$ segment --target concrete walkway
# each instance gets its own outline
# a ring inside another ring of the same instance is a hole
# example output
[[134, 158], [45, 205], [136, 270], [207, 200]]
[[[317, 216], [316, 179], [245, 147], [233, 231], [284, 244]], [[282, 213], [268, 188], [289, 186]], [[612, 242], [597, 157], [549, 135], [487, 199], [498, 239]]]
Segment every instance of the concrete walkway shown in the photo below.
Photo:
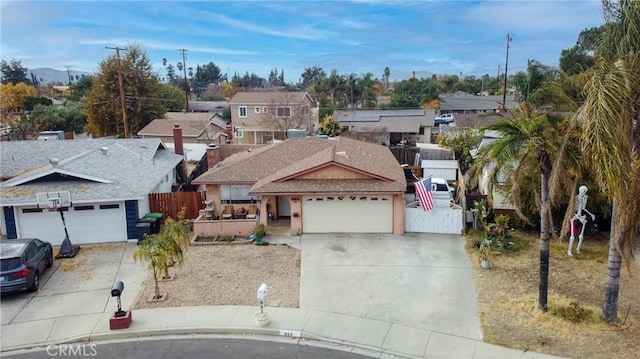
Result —
[[137, 309], [133, 311], [133, 323], [129, 329], [109, 331], [109, 318], [117, 304], [108, 295], [111, 285], [117, 278], [126, 282], [123, 308], [129, 308], [135, 301], [147, 274], [141, 264], [132, 263], [132, 254], [136, 247], [135, 243], [109, 245], [95, 253], [83, 252], [88, 271], [66, 271], [59, 261], [43, 279], [44, 285], [36, 295], [26, 294], [3, 299], [1, 307], [2, 313], [1, 343], [3, 356], [13, 350], [72, 342], [114, 340], [147, 336], [178, 335], [234, 335], [271, 336], [306, 345], [318, 345], [375, 357], [440, 358], [554, 358], [553, 356], [504, 348], [482, 342], [470, 266], [464, 254], [463, 239], [455, 236], [407, 235], [402, 237], [386, 235], [307, 235], [301, 237], [267, 238], [272, 243], [287, 243], [302, 250], [300, 309], [268, 307], [272, 323], [267, 327], [256, 327], [253, 316], [258, 307], [225, 306]]

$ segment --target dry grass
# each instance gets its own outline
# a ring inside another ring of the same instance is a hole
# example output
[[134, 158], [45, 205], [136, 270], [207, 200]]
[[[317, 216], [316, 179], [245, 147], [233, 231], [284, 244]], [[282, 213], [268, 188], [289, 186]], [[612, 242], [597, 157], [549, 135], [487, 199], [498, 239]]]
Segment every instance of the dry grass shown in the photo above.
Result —
[[[634, 262], [630, 274], [626, 269], [621, 273], [618, 305], [620, 324], [611, 326], [599, 320], [606, 281], [608, 242], [603, 234], [599, 234], [599, 240], [585, 239], [581, 255], [574, 252], [574, 257], [567, 257], [567, 240], [562, 243], [552, 240], [551, 244], [548, 313], [543, 313], [537, 309], [539, 274], [539, 246], [536, 234], [514, 233], [529, 242], [529, 246], [515, 254], [499, 254], [493, 260], [494, 268], [486, 271], [480, 267], [478, 252], [471, 245], [467, 246], [469, 255], [472, 260], [478, 297], [480, 316], [486, 342], [524, 350], [537, 351], [572, 358], [638, 358], [640, 351], [640, 295], [639, 268]], [[582, 321], [575, 323], [567, 319], [578, 315]], [[467, 237], [470, 244], [473, 238]], [[565, 313], [562, 317], [557, 313]]]
[[161, 302], [147, 302], [154, 294], [154, 283], [152, 277], [145, 285], [143, 292], [134, 307], [139, 308], [222, 305], [240, 305], [257, 306], [256, 291], [262, 283], [268, 284], [268, 293], [265, 305], [297, 308], [299, 296], [300, 264], [300, 251], [285, 245], [276, 245], [258, 246], [249, 244], [247, 245], [232, 245], [190, 246], [184, 255], [184, 264], [181, 268], [177, 267], [171, 268], [170, 273], [176, 275], [176, 280], [159, 282], [160, 292], [168, 294], [168, 300]]

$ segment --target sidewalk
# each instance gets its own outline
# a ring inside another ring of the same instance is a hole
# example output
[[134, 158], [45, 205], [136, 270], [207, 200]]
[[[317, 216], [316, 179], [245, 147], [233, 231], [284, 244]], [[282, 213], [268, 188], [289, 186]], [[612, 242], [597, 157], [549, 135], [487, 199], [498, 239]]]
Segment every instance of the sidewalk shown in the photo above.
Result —
[[[143, 266], [132, 261], [132, 253], [138, 247], [133, 243], [123, 243], [82, 249], [82, 270], [68, 271], [58, 263], [43, 278], [44, 284], [36, 295], [26, 294], [2, 300], [1, 350], [4, 356], [17, 349], [43, 347], [50, 344], [133, 339], [143, 337], [185, 335], [245, 335], [249, 338], [268, 338], [306, 345], [322, 346], [374, 357], [439, 358], [556, 358], [549, 355], [510, 349], [482, 342], [474, 301], [466, 301], [459, 292], [472, 292], [464, 282], [469, 282], [466, 256], [460, 253], [461, 243], [450, 242], [445, 238], [431, 238], [425, 241], [410, 235], [405, 236], [402, 243], [380, 237], [335, 235], [328, 237], [281, 237], [268, 239], [272, 243], [284, 243], [303, 250], [301, 274], [301, 309], [265, 307], [272, 320], [268, 327], [257, 327], [253, 317], [259, 307], [233, 306], [182, 307], [132, 310], [132, 327], [113, 331], [109, 329], [109, 318], [116, 309], [116, 300], [108, 295], [114, 281], [118, 279], [127, 283], [121, 306], [126, 309], [133, 306], [148, 274]], [[439, 305], [428, 307], [415, 302], [434, 302], [438, 295], [461, 300], [439, 301]], [[416, 284], [416, 278], [429, 278], [430, 284], [424, 288]], [[376, 246], [370, 246], [370, 240], [376, 240]]]
[[284, 308], [265, 308], [272, 318], [269, 327], [257, 327], [252, 316], [258, 311], [257, 307], [229, 306], [213, 306], [209, 307], [184, 307], [134, 310], [132, 314], [133, 320], [131, 328], [113, 331], [109, 329], [109, 313], [71, 316], [17, 323], [2, 326], [2, 350], [5, 355], [11, 350], [46, 346], [50, 344], [111, 340], [150, 336], [181, 335], [241, 334], [286, 337], [295, 337], [291, 343], [322, 346], [374, 357], [441, 358], [557, 358], [549, 355], [510, 349], [467, 338], [375, 320], [326, 312]]

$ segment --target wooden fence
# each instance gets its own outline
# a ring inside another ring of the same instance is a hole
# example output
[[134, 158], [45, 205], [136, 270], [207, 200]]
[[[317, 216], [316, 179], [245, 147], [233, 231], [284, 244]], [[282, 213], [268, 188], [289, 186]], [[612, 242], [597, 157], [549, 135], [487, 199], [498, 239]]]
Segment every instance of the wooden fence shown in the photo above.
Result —
[[167, 218], [170, 217], [176, 219], [178, 214], [184, 207], [185, 211], [185, 219], [193, 219], [197, 218], [200, 209], [204, 209], [203, 199], [200, 192], [172, 192], [170, 193], [153, 193], [149, 194], [150, 212], [157, 213], [163, 213], [163, 218]]

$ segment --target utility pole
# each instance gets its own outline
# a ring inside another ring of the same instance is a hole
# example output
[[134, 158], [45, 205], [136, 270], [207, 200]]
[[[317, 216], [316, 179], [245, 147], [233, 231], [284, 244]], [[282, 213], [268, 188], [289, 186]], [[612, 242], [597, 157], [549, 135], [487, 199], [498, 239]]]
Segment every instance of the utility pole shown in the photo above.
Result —
[[70, 66], [66, 66], [68, 75], [68, 83], [70, 87], [71, 85], [71, 78], [72, 80], [70, 73]]
[[117, 47], [114, 48], [105, 46], [106, 49], [115, 49], [116, 51], [117, 63], [119, 84], [121, 104], [122, 114], [124, 129], [124, 134], [125, 138], [129, 138], [129, 126], [127, 116], [125, 95], [124, 86], [120, 54], [120, 50], [126, 51], [128, 49]]
[[186, 112], [189, 112], [189, 100], [190, 86], [187, 81], [187, 75], [186, 70], [187, 72], [186, 59], [186, 55], [187, 49], [179, 49], [177, 50], [182, 52], [183, 61], [184, 81], [184, 87], [186, 103]]
[[499, 85], [500, 75], [501, 65], [499, 65], [498, 70], [497, 76], [496, 79], [496, 86], [495, 93], [497, 96], [497, 93], [499, 89]]
[[415, 75], [415, 71], [413, 71], [412, 74], [412, 95], [414, 102], [416, 98], [415, 90], [416, 80]]
[[512, 40], [511, 34], [507, 34], [507, 39], [506, 58], [505, 69], [504, 80], [504, 84], [503, 91], [504, 89], [503, 98], [503, 111], [507, 112], [506, 111], [506, 95], [507, 77], [508, 61], [509, 53], [510, 43]]

